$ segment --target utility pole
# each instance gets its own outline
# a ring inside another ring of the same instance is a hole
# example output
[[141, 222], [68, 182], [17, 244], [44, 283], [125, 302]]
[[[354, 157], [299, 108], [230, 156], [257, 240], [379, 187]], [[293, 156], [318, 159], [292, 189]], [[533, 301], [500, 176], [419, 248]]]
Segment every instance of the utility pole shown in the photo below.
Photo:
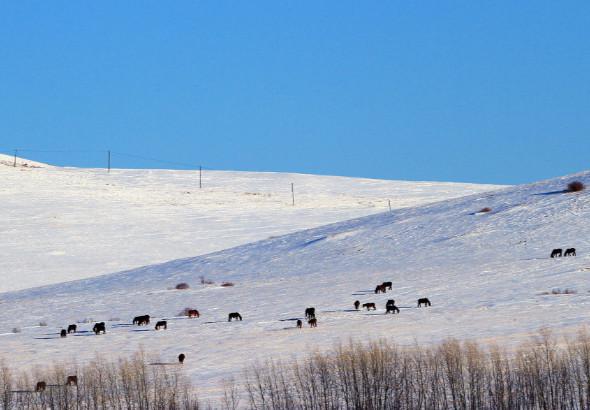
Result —
[[391, 213], [391, 203], [390, 199], [388, 199], [389, 210]]
[[200, 164], [199, 169], [199, 187], [201, 190], [202, 186], [202, 167]]
[[294, 187], [294, 183], [291, 183], [292, 200], [292, 206], [295, 206], [295, 202]]
[[16, 167], [17, 161], [17, 155], [18, 151], [16, 148], [14, 151], [14, 158], [13, 167]]
[[111, 151], [109, 150], [107, 151], [108, 155], [108, 173], [110, 173], [111, 167]]

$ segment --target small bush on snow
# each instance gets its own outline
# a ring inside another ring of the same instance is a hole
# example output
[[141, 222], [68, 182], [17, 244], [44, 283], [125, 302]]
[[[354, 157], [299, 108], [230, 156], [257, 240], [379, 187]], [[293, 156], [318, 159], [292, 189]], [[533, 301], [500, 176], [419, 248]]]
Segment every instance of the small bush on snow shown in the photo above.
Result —
[[485, 207], [483, 208], [478, 212], [483, 213], [491, 212], [492, 210], [492, 209], [488, 207]]
[[180, 290], [185, 290], [190, 288], [190, 286], [186, 283], [182, 282], [184, 283], [178, 283], [175, 287], [175, 289]]
[[572, 181], [574, 182], [570, 182], [567, 186], [567, 191], [570, 192], [577, 192], [581, 191], [585, 189], [585, 185], [580, 181]]
[[234, 286], [234, 283], [230, 282], [224, 282], [219, 286], [226, 287], [230, 287]]

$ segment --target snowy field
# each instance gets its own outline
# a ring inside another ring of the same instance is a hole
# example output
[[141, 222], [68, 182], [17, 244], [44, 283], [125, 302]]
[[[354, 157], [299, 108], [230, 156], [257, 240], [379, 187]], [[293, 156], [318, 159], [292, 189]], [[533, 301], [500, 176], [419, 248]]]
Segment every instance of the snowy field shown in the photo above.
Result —
[[[274, 236], [387, 210], [389, 198], [393, 208], [406, 207], [493, 189], [493, 186], [466, 184], [388, 181], [294, 174], [206, 171], [203, 175], [203, 188], [199, 190], [198, 171], [138, 170], [113, 170], [108, 175], [104, 169], [59, 168], [19, 159], [14, 169], [12, 157], [0, 155], [0, 249], [2, 257], [2, 276], [0, 292], [27, 288], [95, 276], [184, 257], [201, 255]], [[291, 183], [295, 183], [296, 207], [291, 206]]]
[[[365, 340], [383, 337], [404, 344], [437, 342], [449, 337], [516, 343], [547, 327], [560, 334], [576, 331], [590, 320], [590, 199], [588, 192], [566, 193], [562, 191], [568, 182], [578, 179], [590, 186], [590, 171], [581, 174], [385, 212], [274, 237], [199, 256], [185, 258], [77, 281], [0, 294], [0, 355], [9, 357], [11, 366], [25, 368], [54, 361], [83, 362], [95, 356], [114, 357], [131, 354], [140, 348], [164, 361], [173, 361], [181, 351], [188, 356], [184, 367], [205, 398], [217, 396], [222, 378], [239, 375], [244, 366], [269, 357], [286, 359], [352, 339]], [[388, 183], [348, 179], [319, 177], [295, 175], [227, 173], [226, 181], [240, 184], [237, 190], [213, 185], [224, 173], [208, 182], [211, 196], [230, 198], [240, 192], [271, 192], [271, 196], [256, 203], [239, 202], [241, 213], [231, 214], [252, 228], [267, 223], [290, 233], [306, 218], [310, 226], [348, 212], [373, 213], [384, 207], [379, 200]], [[126, 188], [116, 192], [128, 217], [143, 213], [126, 211], [136, 188], [135, 205], [169, 200], [168, 194], [187, 182], [193, 174], [135, 171], [116, 171], [117, 182], [128, 178]], [[84, 211], [60, 210], [49, 200], [35, 211], [75, 216], [78, 224], [102, 195], [92, 191], [113, 180], [96, 170], [45, 170], [46, 174], [72, 183], [80, 199], [82, 181], [89, 184]], [[60, 340], [58, 330], [84, 319], [107, 322], [107, 334], [96, 336], [90, 332], [93, 323], [79, 324], [80, 333]], [[131, 326], [132, 317], [144, 314], [168, 321], [168, 330]], [[184, 224], [180, 221], [167, 220], [174, 227], [167, 227], [140, 251], [149, 254]], [[99, 249], [106, 241], [82, 249], [94, 253], [90, 261], [108, 254], [115, 260], [121, 255], [130, 263], [131, 250]], [[317, 308], [318, 328], [295, 329], [295, 322], [309, 305]], [[294, 177], [296, 185], [309, 186], [309, 193], [301, 193], [302, 210], [289, 209], [289, 183]], [[148, 233], [151, 227], [136, 228], [130, 221], [119, 240], [119, 247]], [[337, 196], [336, 181], [349, 181], [348, 193], [341, 198], [350, 208], [329, 208], [330, 200]], [[549, 259], [553, 248], [577, 248], [577, 257]], [[229, 205], [220, 199], [218, 211], [204, 216], [223, 218], [229, 231]], [[378, 309], [370, 312], [353, 310], [353, 301], [376, 302]], [[385, 301], [393, 297], [401, 311], [400, 315], [384, 315]], [[373, 291], [376, 284], [392, 280], [394, 290], [376, 296]], [[186, 307], [198, 308], [202, 317], [192, 320], [178, 315]], [[28, 258], [24, 240], [7, 260]], [[103, 202], [98, 202], [87, 224], [100, 220]], [[416, 309], [417, 298], [430, 297], [433, 307]], [[244, 321], [228, 323], [227, 314], [240, 311]], [[33, 170], [26, 170], [13, 183], [34, 178]], [[171, 289], [181, 281], [190, 284], [188, 291]], [[556, 288], [573, 290], [573, 294], [551, 294]], [[191, 199], [180, 203], [196, 212]], [[220, 287], [223, 280], [235, 283], [233, 287]], [[181, 235], [185, 240], [192, 233], [185, 227]], [[358, 204], [362, 201], [375, 204], [371, 209]], [[259, 215], [270, 211], [276, 221]], [[366, 194], [351, 195], [353, 186]], [[177, 181], [161, 187], [174, 174]], [[215, 283], [201, 286], [200, 277]], [[326, 213], [311, 216], [324, 205]], [[274, 234], [264, 230], [261, 239]], [[330, 195], [322, 193], [332, 183]], [[182, 218], [180, 211], [168, 219]], [[33, 215], [31, 203], [24, 207]], [[491, 212], [477, 212], [487, 206]], [[67, 235], [55, 235], [62, 242]], [[46, 242], [54, 242], [47, 232]], [[3, 235], [3, 245], [11, 242]], [[37, 326], [43, 320], [48, 326]]]

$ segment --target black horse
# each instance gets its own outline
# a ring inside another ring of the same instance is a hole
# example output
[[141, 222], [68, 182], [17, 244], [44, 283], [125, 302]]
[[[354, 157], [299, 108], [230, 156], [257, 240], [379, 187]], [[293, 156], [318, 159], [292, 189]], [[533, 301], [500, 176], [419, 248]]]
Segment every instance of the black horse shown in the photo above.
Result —
[[558, 248], [559, 249], [553, 249], [550, 256], [551, 258], [560, 257], [562, 256], [562, 249]]
[[375, 294], [382, 293], [386, 293], [387, 288], [382, 283], [381, 285], [377, 285], [375, 289]]
[[576, 256], [576, 249], [574, 248], [567, 248], [563, 256], [565, 257], [572, 256]]
[[421, 298], [419, 299], [418, 300], [418, 306], [416, 307], [421, 307], [423, 305], [427, 307], [432, 305], [428, 298]]
[[361, 302], [357, 300], [354, 302], [354, 306], [356, 310], [359, 310], [360, 303]]
[[305, 309], [305, 316], [307, 319], [314, 318], [315, 316], [315, 309], [314, 307], [310, 307]]
[[233, 319], [242, 321], [242, 316], [237, 312], [233, 312], [228, 315], [228, 320], [230, 323]]
[[149, 325], [150, 321], [150, 315], [141, 315], [143, 316], [138, 316], [133, 319], [133, 324], [141, 326], [144, 325]]
[[393, 299], [389, 299], [386, 303], [386, 309], [391, 306], [395, 306], [395, 300]]
[[160, 330], [161, 328], [166, 329], [167, 329], [167, 321], [163, 320], [164, 321], [159, 321], [156, 323], [155, 330]]
[[392, 283], [391, 281], [387, 281], [382, 283], [382, 286], [388, 288], [386, 289], [392, 290]]
[[367, 311], [371, 310], [376, 310], [376, 307], [375, 303], [364, 303], [362, 306], [367, 309]]
[[386, 314], [391, 313], [393, 314], [398, 313], [399, 315], [400, 311], [399, 308], [397, 306], [393, 305], [389, 305], [387, 306], [386, 307]]
[[317, 320], [315, 317], [308, 320], [308, 324], [313, 328], [317, 327]]
[[97, 335], [98, 335], [102, 332], [104, 334], [106, 334], [106, 327], [104, 322], [98, 322], [100, 323], [95, 323], [95, 325], [93, 327], [93, 332]]
[[63, 338], [65, 338], [67, 335], [67, 333], [65, 329], [62, 329], [60, 333], [60, 337]]
[[68, 334], [71, 333], [76, 333], [77, 329], [77, 325], [76, 324], [72, 324], [68, 326], [67, 332]]
[[180, 364], [184, 364], [183, 363], [185, 359], [185, 354], [181, 353], [180, 355], [179, 353], [178, 359]]
[[302, 321], [298, 319], [296, 323], [296, 327], [301, 329], [302, 327]]

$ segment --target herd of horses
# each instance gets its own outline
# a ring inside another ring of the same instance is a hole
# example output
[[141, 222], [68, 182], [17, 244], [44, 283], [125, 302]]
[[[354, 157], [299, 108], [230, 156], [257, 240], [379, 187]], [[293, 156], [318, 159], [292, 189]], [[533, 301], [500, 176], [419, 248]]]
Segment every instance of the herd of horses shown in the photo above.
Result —
[[576, 256], [576, 249], [574, 248], [569, 248], [565, 250], [565, 252], [560, 248], [556, 248], [558, 249], [553, 249], [550, 256], [552, 258], [561, 257]]

